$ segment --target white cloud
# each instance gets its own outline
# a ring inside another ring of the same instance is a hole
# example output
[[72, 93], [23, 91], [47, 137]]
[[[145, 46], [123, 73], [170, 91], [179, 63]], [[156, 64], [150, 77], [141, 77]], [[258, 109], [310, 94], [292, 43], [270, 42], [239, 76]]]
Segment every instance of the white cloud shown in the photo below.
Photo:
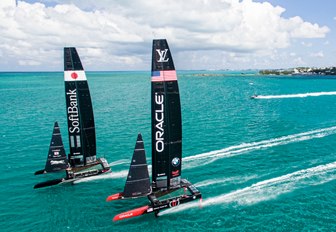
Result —
[[306, 65], [307, 64], [303, 61], [302, 57], [298, 57], [294, 59], [293, 62], [294, 66], [293, 64], [294, 68], [296, 66]]
[[329, 28], [325, 27], [321, 27], [317, 24], [313, 24], [308, 22], [304, 22], [300, 17], [296, 16], [297, 17], [290, 18], [286, 23], [286, 27], [289, 32], [290, 33], [292, 38], [324, 38], [326, 33], [329, 32]]
[[16, 1], [14, 0], [1, 0], [0, 7], [0, 8], [15, 7], [16, 5]]
[[311, 57], [322, 58], [324, 57], [324, 53], [321, 51], [320, 51], [316, 53], [311, 53], [310, 55]]
[[303, 41], [304, 42], [301, 42], [302, 45], [306, 47], [312, 47], [313, 44], [312, 43], [308, 43]]
[[[75, 46], [79, 48], [79, 53], [88, 63], [90, 69], [138, 69], [144, 68], [148, 70], [150, 57], [151, 42], [152, 38], [167, 38], [171, 46], [178, 52], [192, 58], [196, 53], [204, 55], [201, 60], [194, 59], [197, 63], [206, 64], [214, 63], [210, 55], [215, 52], [204, 53], [207, 51], [222, 51], [234, 53], [237, 57], [224, 57], [229, 61], [249, 62], [249, 58], [273, 53], [276, 49], [287, 48], [294, 39], [324, 38], [330, 29], [303, 20], [299, 17], [294, 17], [287, 19], [281, 16], [286, 9], [279, 7], [275, 7], [268, 3], [257, 3], [250, 0], [199, 0], [187, 1], [173, 0], [169, 1], [159, 0], [126, 0], [122, 1], [94, 0], [51, 0], [45, 2], [53, 3], [50, 7], [40, 3], [30, 4], [19, 0], [17, 8], [14, 0], [1, 0], [0, 7], [0, 60], [9, 57], [14, 60], [21, 60], [17, 65], [41, 65], [56, 70], [62, 67], [61, 53], [64, 46]], [[5, 62], [0, 61], [0, 70], [4, 67]], [[191, 62], [184, 62], [182, 57], [180, 63], [187, 64]], [[222, 66], [222, 60], [217, 64]]]
[[21, 65], [26, 66], [37, 66], [41, 64], [40, 62], [32, 60], [20, 60], [17, 62]]

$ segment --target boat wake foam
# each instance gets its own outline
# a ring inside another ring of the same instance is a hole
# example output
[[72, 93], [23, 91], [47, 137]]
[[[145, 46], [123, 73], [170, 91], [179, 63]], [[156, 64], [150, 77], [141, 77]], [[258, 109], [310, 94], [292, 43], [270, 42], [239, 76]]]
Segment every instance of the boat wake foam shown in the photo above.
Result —
[[[336, 126], [332, 127], [326, 128], [290, 135], [284, 136], [272, 139], [249, 143], [242, 143], [242, 144], [229, 147], [219, 150], [212, 151], [196, 155], [183, 158], [184, 164], [185, 164], [184, 168], [192, 168], [197, 166], [204, 165], [211, 163], [218, 159], [223, 158], [231, 157], [239, 155], [256, 150], [263, 149], [271, 147], [284, 145], [292, 143], [304, 141], [318, 138], [322, 138], [336, 133]], [[206, 160], [206, 162], [198, 162], [201, 160]]]
[[[321, 185], [336, 179], [336, 161], [331, 163], [327, 164], [305, 169], [281, 176], [258, 182], [250, 186], [232, 192], [207, 199], [202, 201], [202, 207], [214, 205], [235, 203], [241, 205], [250, 205], [274, 199], [283, 194], [289, 193], [309, 186]], [[170, 208], [158, 214], [160, 215], [174, 213], [200, 206], [200, 203], [189, 203], [175, 208]]]
[[247, 176], [237, 176], [225, 178], [217, 178], [215, 179], [202, 181], [194, 184], [195, 186], [200, 187], [204, 187], [214, 185], [218, 186], [217, 187], [222, 184], [233, 183], [237, 184], [241, 184], [246, 182], [260, 177], [261, 176], [255, 175], [249, 175]]
[[296, 94], [278, 95], [258, 95], [253, 98], [258, 99], [273, 99], [290, 98], [299, 98], [312, 97], [325, 96], [332, 95], [336, 95], [336, 92], [311, 92], [313, 93]]
[[124, 165], [129, 164], [129, 161], [125, 159], [120, 159], [122, 160], [119, 160], [109, 163], [109, 166], [111, 166]]

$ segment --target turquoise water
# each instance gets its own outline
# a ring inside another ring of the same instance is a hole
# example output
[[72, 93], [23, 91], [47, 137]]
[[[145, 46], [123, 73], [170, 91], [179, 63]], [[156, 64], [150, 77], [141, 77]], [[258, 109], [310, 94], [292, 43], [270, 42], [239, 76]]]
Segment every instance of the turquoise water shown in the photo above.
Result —
[[[105, 156], [112, 165], [113, 173], [105, 176], [96, 177], [71, 185], [65, 185], [36, 190], [32, 189], [34, 184], [52, 178], [52, 176], [33, 176], [35, 171], [44, 167], [54, 121], [58, 120], [67, 151], [66, 120], [63, 73], [0, 73], [0, 90], [1, 106], [0, 110], [1, 136], [0, 151], [2, 160], [0, 182], [0, 231], [141, 231], [219, 231], [329, 231], [336, 230], [335, 212], [336, 208], [336, 95], [323, 93], [336, 91], [336, 78], [284, 77], [239, 76], [234, 73], [225, 75], [207, 76], [193, 75], [206, 72], [178, 72], [181, 98], [183, 123], [183, 177], [188, 179], [200, 189], [203, 195], [202, 207], [197, 201], [162, 212], [159, 219], [150, 214], [130, 220], [112, 223], [113, 215], [147, 204], [146, 198], [105, 203], [105, 198], [110, 194], [122, 191], [138, 131], [143, 134], [148, 160], [150, 155], [150, 72], [87, 72], [94, 108], [99, 156]], [[264, 95], [264, 99], [249, 99], [252, 94]], [[316, 96], [310, 96], [306, 93], [322, 93]], [[303, 94], [298, 97], [290, 94]]]

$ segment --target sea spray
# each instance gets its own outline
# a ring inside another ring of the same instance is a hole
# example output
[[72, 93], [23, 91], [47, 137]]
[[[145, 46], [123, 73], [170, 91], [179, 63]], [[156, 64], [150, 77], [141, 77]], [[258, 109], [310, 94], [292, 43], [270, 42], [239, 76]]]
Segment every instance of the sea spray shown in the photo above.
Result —
[[[220, 158], [225, 158], [240, 155], [249, 152], [261, 149], [277, 146], [286, 145], [292, 143], [304, 141], [318, 138], [322, 138], [336, 133], [336, 126], [327, 128], [319, 129], [301, 133], [290, 135], [280, 137], [262, 141], [249, 143], [244, 143], [219, 150], [212, 151], [192, 156], [186, 157], [183, 159], [184, 163], [184, 168], [186, 169], [208, 164]], [[199, 160], [206, 160], [205, 162], [203, 161], [200, 162]]]
[[109, 163], [109, 167], [110, 166], [125, 165], [130, 163], [130, 161], [125, 159], [120, 159], [122, 160], [119, 160]]
[[336, 92], [314, 92], [312, 93], [295, 94], [277, 95], [258, 95], [253, 98], [258, 99], [273, 99], [290, 98], [297, 98], [314, 97], [325, 96], [336, 95]]
[[223, 178], [217, 178], [209, 180], [206, 180], [193, 184], [197, 187], [204, 187], [214, 185], [218, 186], [217, 187], [223, 184], [232, 183], [239, 184], [244, 183], [251, 180], [258, 178], [260, 178], [260, 176], [256, 175], [249, 175], [247, 176], [238, 176]]
[[[326, 164], [301, 170], [281, 176], [258, 182], [248, 187], [242, 188], [229, 193], [209, 198], [202, 201], [202, 207], [213, 205], [236, 203], [240, 205], [249, 205], [277, 198], [278, 196], [309, 186], [320, 185], [336, 179], [336, 162]], [[175, 208], [171, 208], [160, 213], [161, 215], [178, 212], [188, 209], [200, 206], [200, 203], [190, 203]]]

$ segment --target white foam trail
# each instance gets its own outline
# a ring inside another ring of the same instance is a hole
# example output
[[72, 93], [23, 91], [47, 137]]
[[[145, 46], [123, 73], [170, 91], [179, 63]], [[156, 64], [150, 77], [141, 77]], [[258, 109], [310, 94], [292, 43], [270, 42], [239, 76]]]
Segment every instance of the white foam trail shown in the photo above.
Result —
[[[202, 207], [213, 205], [236, 203], [240, 205], [250, 205], [269, 200], [274, 199], [280, 195], [288, 193], [309, 186], [320, 185], [336, 179], [336, 161], [328, 164], [318, 166], [298, 171], [288, 174], [256, 183], [248, 187], [241, 189], [232, 192], [207, 199], [202, 201]], [[176, 207], [177, 208], [171, 208], [160, 213], [161, 215], [178, 212], [199, 206], [199, 203], [194, 202]]]
[[239, 176], [217, 179], [207, 180], [199, 182], [194, 184], [197, 187], [203, 187], [213, 185], [217, 185], [217, 186], [221, 184], [231, 183], [240, 184], [248, 181], [254, 179], [258, 178], [258, 176], [256, 175], [251, 175], [249, 176]]
[[89, 177], [78, 180], [73, 182], [74, 184], [78, 184], [78, 183], [94, 181], [98, 180], [107, 179], [112, 179], [123, 178], [127, 176], [128, 172], [128, 170], [124, 170], [122, 171], [116, 172], [116, 171], [100, 175], [96, 176]]
[[122, 160], [119, 160], [109, 163], [109, 166], [114, 166], [128, 164], [130, 163], [130, 161], [125, 159], [120, 159]]
[[254, 97], [257, 99], [272, 99], [289, 98], [300, 98], [311, 97], [315, 97], [329, 95], [336, 95], [336, 92], [315, 92], [311, 93], [297, 94], [277, 95], [259, 95]]
[[217, 150], [200, 154], [183, 158], [183, 160], [186, 164], [185, 168], [191, 168], [195, 166], [203, 165], [204, 163], [199, 162], [200, 159], [206, 159], [207, 164], [216, 160], [223, 157], [230, 157], [242, 154], [248, 152], [260, 149], [277, 146], [284, 145], [291, 143], [314, 139], [317, 138], [321, 138], [326, 136], [331, 135], [336, 133], [336, 126], [332, 127], [305, 132], [281, 137], [257, 142], [248, 143], [244, 143], [219, 150]]

